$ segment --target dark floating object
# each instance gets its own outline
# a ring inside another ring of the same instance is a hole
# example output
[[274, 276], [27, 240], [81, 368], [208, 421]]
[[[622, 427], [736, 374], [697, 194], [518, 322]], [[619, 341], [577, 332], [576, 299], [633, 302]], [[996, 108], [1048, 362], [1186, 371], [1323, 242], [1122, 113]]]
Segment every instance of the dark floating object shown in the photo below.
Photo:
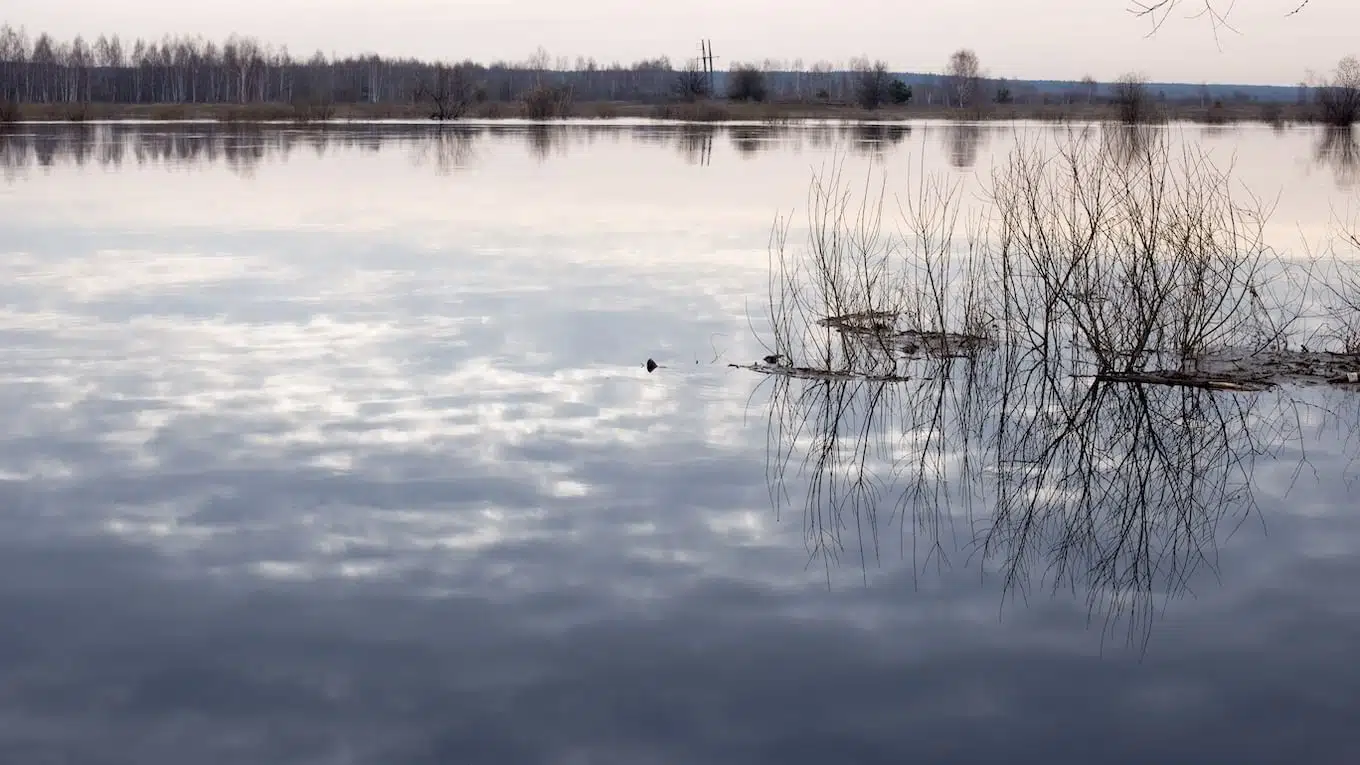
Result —
[[779, 354], [766, 355], [768, 356], [763, 357], [763, 361], [768, 364], [779, 364], [783, 357]]
[[650, 358], [646, 361], [645, 366], [646, 370], [650, 373], [654, 371], [659, 365], [652, 359]]

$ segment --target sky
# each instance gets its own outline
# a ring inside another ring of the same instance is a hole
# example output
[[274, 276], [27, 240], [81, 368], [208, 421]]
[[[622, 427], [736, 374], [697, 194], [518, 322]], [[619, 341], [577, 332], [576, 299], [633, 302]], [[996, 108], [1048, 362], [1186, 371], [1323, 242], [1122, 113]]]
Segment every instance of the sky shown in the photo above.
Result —
[[1132, 16], [1130, 0], [823, 0], [689, 0], [681, 4], [615, 0], [267, 0], [191, 3], [166, 0], [6, 0], [0, 21], [65, 38], [117, 33], [125, 37], [195, 34], [220, 39], [235, 31], [307, 56], [315, 50], [341, 54], [369, 52], [430, 59], [525, 60], [541, 45], [554, 57], [592, 56], [602, 64], [668, 55], [677, 65], [698, 52], [698, 40], [710, 38], [721, 69], [734, 62], [766, 59], [843, 62], [860, 55], [886, 61], [894, 71], [940, 72], [953, 51], [964, 46], [976, 51], [988, 75], [1024, 79], [1112, 79], [1134, 70], [1155, 81], [1293, 85], [1314, 72], [1329, 72], [1342, 57], [1360, 50], [1353, 31], [1360, 27], [1360, 4], [1350, 0], [1312, 0], [1300, 13], [1289, 15], [1300, 0], [1254, 0], [1233, 5], [1229, 19], [1236, 30], [1216, 29], [1207, 18], [1193, 16], [1207, 0], [1184, 0], [1153, 36], [1150, 22]]

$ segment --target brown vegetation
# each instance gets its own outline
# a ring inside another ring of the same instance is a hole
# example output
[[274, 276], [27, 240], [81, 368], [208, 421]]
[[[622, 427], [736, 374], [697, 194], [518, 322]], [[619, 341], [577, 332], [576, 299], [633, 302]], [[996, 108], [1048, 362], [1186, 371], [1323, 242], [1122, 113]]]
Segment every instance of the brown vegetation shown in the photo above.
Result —
[[522, 100], [523, 116], [529, 119], [542, 120], [569, 117], [573, 114], [573, 101], [571, 88], [563, 86], [555, 86], [540, 84], [526, 92]]

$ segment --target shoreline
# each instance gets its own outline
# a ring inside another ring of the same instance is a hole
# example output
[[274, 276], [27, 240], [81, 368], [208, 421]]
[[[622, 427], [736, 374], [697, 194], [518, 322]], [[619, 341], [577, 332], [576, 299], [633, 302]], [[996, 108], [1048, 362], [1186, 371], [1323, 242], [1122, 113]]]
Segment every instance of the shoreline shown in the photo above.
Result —
[[[579, 120], [644, 119], [702, 123], [831, 120], [850, 122], [897, 122], [931, 120], [966, 122], [1036, 121], [1041, 122], [1118, 122], [1117, 107], [1109, 104], [994, 104], [982, 109], [963, 109], [933, 105], [887, 106], [871, 111], [850, 104], [776, 101], [758, 103], [710, 100], [690, 103], [660, 103], [592, 101], [573, 104], [555, 118]], [[285, 103], [231, 104], [176, 103], [160, 104], [83, 103], [37, 104], [21, 104], [0, 123], [124, 121], [202, 121], [226, 123], [267, 122], [315, 123], [336, 120], [408, 120], [436, 124], [425, 104], [363, 103], [297, 105]], [[1187, 122], [1207, 125], [1259, 123], [1275, 126], [1300, 123], [1314, 124], [1318, 122], [1312, 105], [1273, 103], [1235, 103], [1205, 107], [1198, 104], [1159, 104], [1156, 122]], [[459, 119], [475, 121], [527, 120], [522, 105], [515, 102], [487, 102], [469, 106]]]

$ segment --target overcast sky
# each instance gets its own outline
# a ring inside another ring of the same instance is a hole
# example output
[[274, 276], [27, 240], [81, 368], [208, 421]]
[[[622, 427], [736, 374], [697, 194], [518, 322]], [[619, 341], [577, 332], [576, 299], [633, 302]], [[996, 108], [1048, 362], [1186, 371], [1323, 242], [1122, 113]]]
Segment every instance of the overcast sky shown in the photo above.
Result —
[[1189, 17], [1205, 0], [1188, 0], [1155, 36], [1148, 38], [1149, 24], [1129, 15], [1129, 0], [691, 0], [680, 2], [624, 0], [239, 0], [229, 3], [162, 0], [5, 0], [0, 21], [64, 37], [116, 32], [126, 37], [187, 33], [219, 38], [235, 31], [288, 47], [294, 54], [374, 52], [417, 57], [525, 60], [540, 44], [553, 55], [591, 55], [602, 63], [668, 55], [676, 64], [696, 53], [699, 37], [711, 38], [720, 69], [733, 61], [769, 58], [842, 61], [861, 54], [887, 61], [895, 70], [939, 71], [954, 48], [973, 47], [990, 75], [1018, 78], [1076, 79], [1086, 74], [1105, 80], [1134, 69], [1158, 81], [1295, 84], [1312, 71], [1329, 71], [1342, 56], [1360, 50], [1360, 4], [1352, 0], [1313, 0], [1302, 13], [1285, 18], [1298, 0], [1254, 0], [1237, 3], [1230, 18], [1239, 32], [1221, 31], [1217, 41], [1208, 20]]

